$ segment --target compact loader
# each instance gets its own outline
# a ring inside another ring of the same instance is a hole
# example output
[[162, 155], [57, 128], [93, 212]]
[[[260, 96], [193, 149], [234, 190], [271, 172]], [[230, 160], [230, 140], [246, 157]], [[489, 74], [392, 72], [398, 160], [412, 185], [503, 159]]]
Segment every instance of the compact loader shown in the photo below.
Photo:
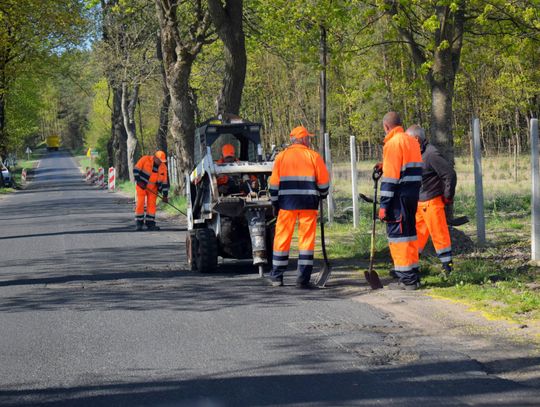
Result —
[[[186, 246], [188, 263], [191, 269], [204, 273], [215, 271], [218, 266], [218, 256], [227, 259], [251, 259], [262, 277], [265, 266], [271, 263], [275, 219], [273, 214], [268, 185], [273, 166], [272, 157], [263, 157], [261, 139], [261, 125], [243, 120], [235, 116], [227, 118], [220, 117], [209, 120], [196, 129], [194, 151], [195, 168], [190, 174], [186, 174], [187, 214], [188, 233], [186, 239]], [[220, 164], [215, 162], [220, 158], [222, 146], [229, 143], [235, 147], [236, 159], [232, 162]], [[228, 181], [223, 186], [223, 177]]]

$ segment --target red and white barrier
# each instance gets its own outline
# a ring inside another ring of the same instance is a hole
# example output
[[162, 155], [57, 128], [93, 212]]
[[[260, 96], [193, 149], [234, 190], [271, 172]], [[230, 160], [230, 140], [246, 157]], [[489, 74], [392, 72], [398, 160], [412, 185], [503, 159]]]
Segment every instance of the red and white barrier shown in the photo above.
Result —
[[115, 169], [114, 167], [110, 167], [108, 171], [108, 191], [111, 192], [115, 192]]
[[90, 182], [91, 178], [91, 171], [90, 167], [86, 167], [86, 177], [85, 181], [88, 182]]
[[23, 169], [21, 173], [21, 181], [24, 183], [26, 183], [27, 173], [26, 169]]
[[104, 188], [105, 184], [104, 177], [104, 169], [101, 167], [99, 167], [98, 172], [97, 182], [97, 186], [101, 188]]
[[96, 173], [94, 168], [91, 168], [90, 171], [90, 183], [95, 183], [96, 181]]

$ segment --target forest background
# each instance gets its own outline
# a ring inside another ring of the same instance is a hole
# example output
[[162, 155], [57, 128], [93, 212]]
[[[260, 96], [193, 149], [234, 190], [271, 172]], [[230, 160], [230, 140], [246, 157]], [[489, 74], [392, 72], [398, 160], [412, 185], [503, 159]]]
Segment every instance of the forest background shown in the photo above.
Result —
[[[74, 151], [96, 148], [103, 166], [116, 166], [120, 178], [129, 179], [134, 160], [159, 148], [179, 156], [183, 168], [190, 168], [194, 126], [224, 110], [263, 124], [265, 147], [287, 141], [291, 127], [301, 124], [318, 133], [329, 131], [335, 161], [348, 158], [348, 136], [357, 136], [360, 160], [379, 156], [382, 133], [381, 118], [388, 109], [400, 112], [406, 125], [417, 123], [425, 127], [449, 159], [470, 153], [472, 117], [481, 117], [483, 148], [488, 155], [526, 152], [529, 146], [528, 121], [540, 114], [540, 2], [536, 0], [503, 1], [493, 0], [360, 1], [348, 0], [192, 0], [65, 0], [1, 0], [0, 5], [0, 155], [15, 153], [22, 156], [27, 146], [34, 147], [51, 135], [60, 134], [63, 146]], [[327, 114], [321, 108], [321, 90], [327, 82]]]

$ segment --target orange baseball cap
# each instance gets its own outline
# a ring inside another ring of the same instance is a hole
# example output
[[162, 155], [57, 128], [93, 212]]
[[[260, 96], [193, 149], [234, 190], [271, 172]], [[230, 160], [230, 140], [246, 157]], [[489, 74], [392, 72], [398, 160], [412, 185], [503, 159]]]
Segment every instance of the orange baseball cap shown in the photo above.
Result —
[[235, 149], [233, 145], [231, 144], [224, 144], [222, 148], [222, 154], [224, 158], [227, 157], [234, 157], [235, 155]]
[[308, 132], [308, 130], [303, 126], [298, 126], [293, 129], [290, 134], [290, 137], [293, 138], [299, 139], [302, 138], [309, 136], [314, 136], [314, 134]]
[[155, 153], [155, 157], [159, 159], [161, 162], [165, 163], [167, 162], [166, 153], [160, 150]]

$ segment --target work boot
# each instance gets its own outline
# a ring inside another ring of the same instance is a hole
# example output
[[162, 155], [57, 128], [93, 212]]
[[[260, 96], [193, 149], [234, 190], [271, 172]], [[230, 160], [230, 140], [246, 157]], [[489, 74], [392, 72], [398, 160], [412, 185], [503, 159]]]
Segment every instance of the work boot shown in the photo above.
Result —
[[136, 220], [136, 231], [142, 231], [143, 229], [143, 224], [144, 224], [143, 220]]
[[446, 263], [442, 263], [442, 265], [444, 277], [448, 278], [452, 272], [453, 267], [453, 263], [451, 262], [444, 262]]
[[315, 289], [317, 288], [315, 285], [308, 281], [309, 282], [296, 282], [296, 288], [300, 289], [309, 290]]
[[146, 223], [147, 229], [150, 231], [159, 231], [160, 229], [160, 227], [156, 226], [156, 225], [155, 221], [148, 221], [147, 219]]
[[280, 278], [276, 279], [270, 279], [270, 280], [272, 287], [280, 287], [284, 286], [283, 279], [284, 278]]
[[399, 278], [396, 273], [394, 269], [391, 269], [389, 273], [390, 274], [388, 275], [394, 279], [399, 279]]
[[388, 284], [387, 288], [391, 290], [404, 290], [411, 291], [416, 290], [420, 288], [420, 283], [418, 282], [411, 284], [405, 284], [401, 282], [396, 282]]

